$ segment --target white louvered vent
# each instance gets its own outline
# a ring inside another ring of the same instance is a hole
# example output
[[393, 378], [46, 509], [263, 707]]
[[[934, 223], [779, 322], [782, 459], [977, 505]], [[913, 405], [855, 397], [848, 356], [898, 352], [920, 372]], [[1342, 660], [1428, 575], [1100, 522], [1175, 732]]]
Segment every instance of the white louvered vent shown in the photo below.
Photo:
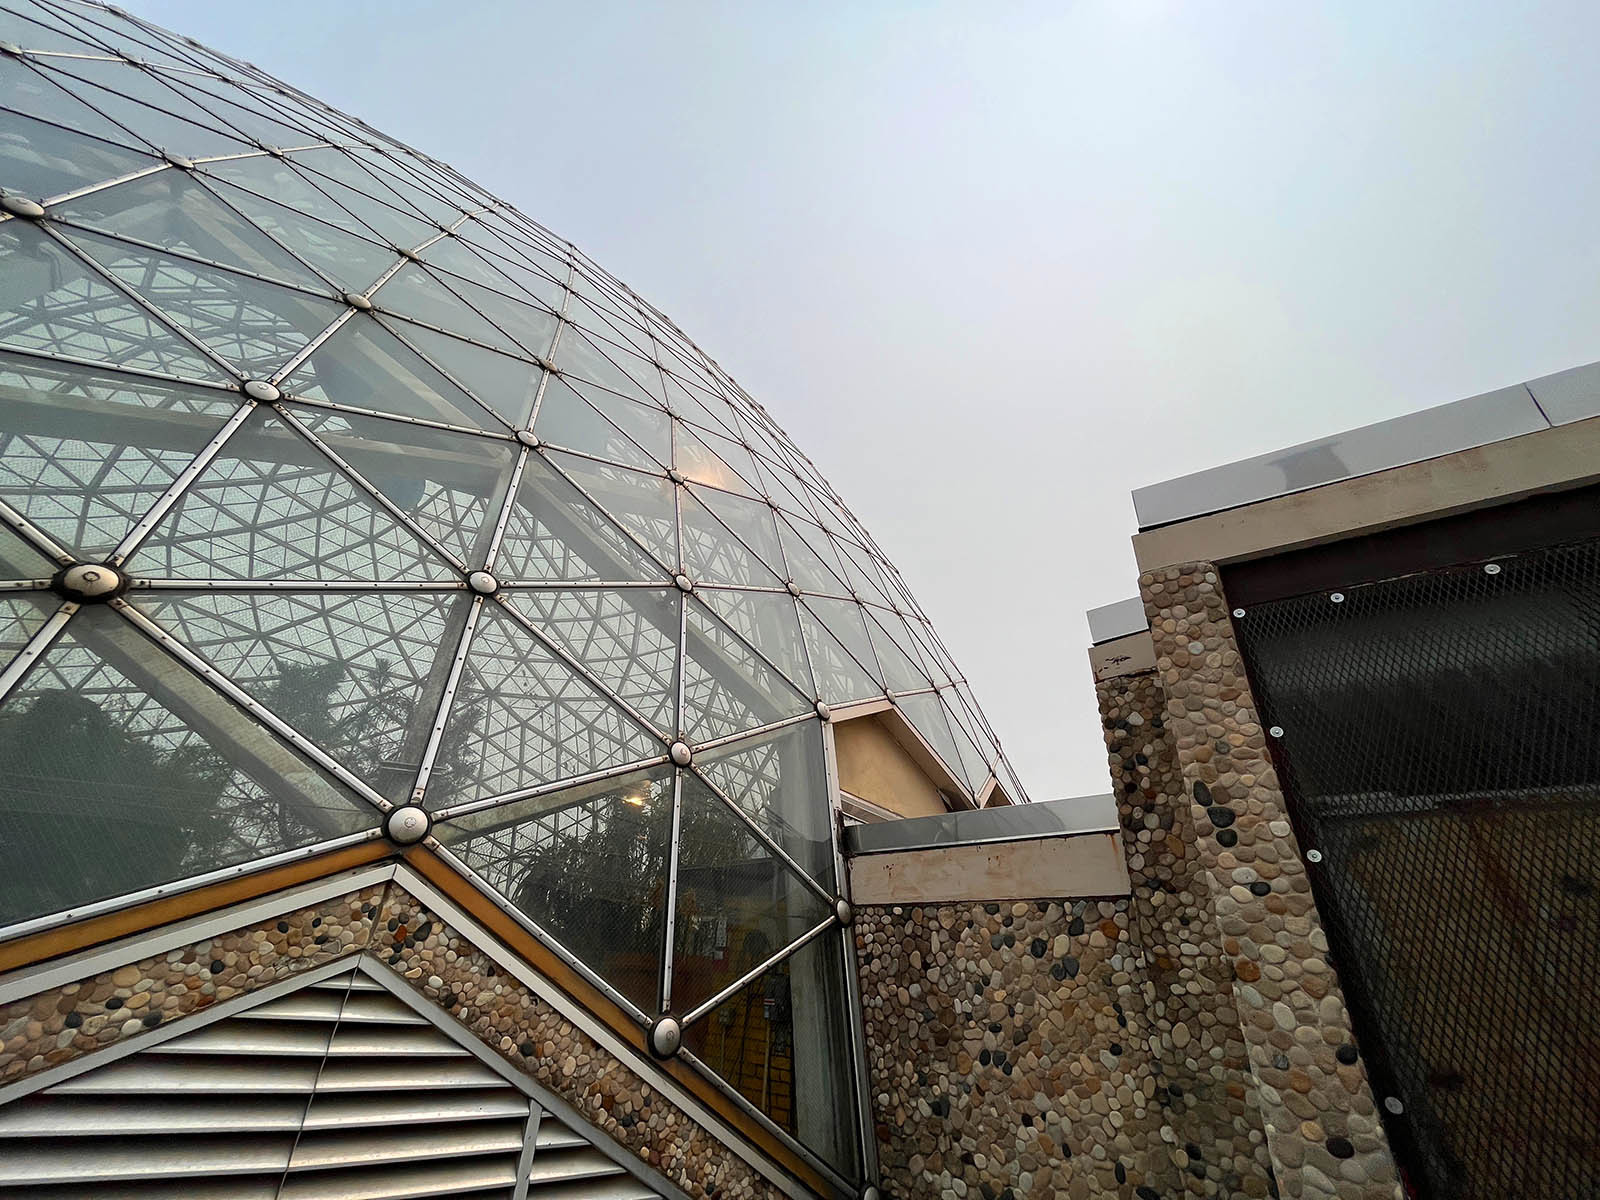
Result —
[[660, 1200], [660, 1193], [641, 1182], [576, 1130], [359, 969], [352, 969], [83, 1073], [0, 1107], [0, 1199], [67, 1200], [378, 1200], [436, 1197], [474, 1200]]

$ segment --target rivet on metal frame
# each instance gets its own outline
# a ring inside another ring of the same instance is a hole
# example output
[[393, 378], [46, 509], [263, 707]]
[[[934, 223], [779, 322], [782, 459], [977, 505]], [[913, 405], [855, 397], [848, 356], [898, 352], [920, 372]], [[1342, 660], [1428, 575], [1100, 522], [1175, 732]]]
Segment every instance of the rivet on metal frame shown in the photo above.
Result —
[[1394, 1115], [1401, 1115], [1404, 1111], [1404, 1105], [1401, 1099], [1395, 1096], [1389, 1096], [1384, 1098], [1383, 1103], [1385, 1110]]
[[1305, 857], [1308, 862], [1315, 864], [1323, 862], [1323, 855], [1321, 851], [1316, 849], [1310, 849], [1305, 852]]
[[1500, 564], [1491, 562], [1484, 565], [1484, 573], [1491, 575], [1496, 575], [1500, 573], [1502, 569]]
[[1232, 612], [1232, 616], [1236, 619], [1244, 618], [1245, 614], [1245, 610], [1242, 608], [1235, 608]]
[[1268, 731], [1270, 736], [1274, 738], [1282, 738], [1285, 732], [1282, 726], [1274, 725]]
[[1345, 595], [1341, 592], [1334, 592], [1330, 594], [1329, 598], [1331, 602], [1336, 604], [1343, 603], [1345, 599]]

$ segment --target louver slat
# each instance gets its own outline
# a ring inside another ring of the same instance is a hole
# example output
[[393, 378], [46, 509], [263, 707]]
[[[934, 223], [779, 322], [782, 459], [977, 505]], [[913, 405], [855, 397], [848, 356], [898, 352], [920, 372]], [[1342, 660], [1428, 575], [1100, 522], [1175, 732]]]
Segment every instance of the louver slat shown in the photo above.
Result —
[[[440, 1196], [456, 1200], [511, 1200], [531, 1114], [529, 1097], [378, 983], [359, 972], [328, 978], [0, 1107], [0, 1200], [252, 1200], [402, 1200]], [[657, 1194], [552, 1113], [541, 1118], [528, 1177], [529, 1200], [660, 1200]]]

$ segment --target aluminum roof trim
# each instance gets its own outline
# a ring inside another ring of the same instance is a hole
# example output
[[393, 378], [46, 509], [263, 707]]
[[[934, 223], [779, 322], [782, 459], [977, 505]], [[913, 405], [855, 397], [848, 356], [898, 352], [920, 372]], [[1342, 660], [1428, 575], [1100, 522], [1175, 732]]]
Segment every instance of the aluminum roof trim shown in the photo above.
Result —
[[1481, 446], [1600, 414], [1600, 363], [1595, 363], [1246, 459], [1136, 489], [1132, 494], [1141, 531]]
[[1086, 615], [1092, 645], [1097, 645], [1133, 634], [1148, 631], [1149, 625], [1143, 601], [1140, 596], [1135, 596], [1087, 610]]
[[1115, 830], [1115, 798], [1111, 793], [978, 810], [964, 810], [923, 817], [883, 821], [847, 828], [844, 848], [849, 856], [1067, 836]]

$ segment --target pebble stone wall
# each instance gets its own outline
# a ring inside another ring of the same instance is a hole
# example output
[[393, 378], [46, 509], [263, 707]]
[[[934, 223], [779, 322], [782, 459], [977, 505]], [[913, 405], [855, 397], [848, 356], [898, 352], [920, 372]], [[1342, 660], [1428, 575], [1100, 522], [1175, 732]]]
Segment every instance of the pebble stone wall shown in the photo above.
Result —
[[391, 881], [0, 1006], [0, 1087], [340, 957], [366, 953], [387, 964], [519, 1070], [530, 1075], [697, 1200], [780, 1200], [780, 1193], [685, 1113], [473, 946], [397, 884]]
[[863, 907], [855, 925], [883, 1191], [899, 1200], [1098, 1200], [1103, 1197], [1161, 1200], [1180, 1195], [1176, 1163], [1162, 1132], [1163, 1086], [1155, 1068], [1141, 992], [1144, 963], [1133, 938], [1128, 899]]
[[[1210, 877], [1200, 860], [1196, 828], [1166, 720], [1166, 697], [1154, 672], [1099, 681], [1097, 694], [1132, 891], [1133, 930], [1144, 954], [1143, 987], [1152, 1048], [1161, 1073], [1171, 1145], [1186, 1197], [1264, 1197], [1277, 1194], [1245, 1041], [1236, 1006], [1233, 964], [1223, 951]], [[1213, 819], [1228, 822], [1232, 817], [1218, 809]]]
[[1155, 646], [1156, 666], [1167, 701], [1166, 719], [1196, 830], [1199, 859], [1209, 874], [1223, 953], [1232, 961], [1233, 987], [1277, 1183], [1282, 1195], [1297, 1200], [1392, 1200], [1400, 1195], [1396, 1172], [1320, 924], [1300, 851], [1293, 834], [1233, 633], [1229, 609], [1214, 565], [1191, 563], [1144, 573], [1140, 585]]

